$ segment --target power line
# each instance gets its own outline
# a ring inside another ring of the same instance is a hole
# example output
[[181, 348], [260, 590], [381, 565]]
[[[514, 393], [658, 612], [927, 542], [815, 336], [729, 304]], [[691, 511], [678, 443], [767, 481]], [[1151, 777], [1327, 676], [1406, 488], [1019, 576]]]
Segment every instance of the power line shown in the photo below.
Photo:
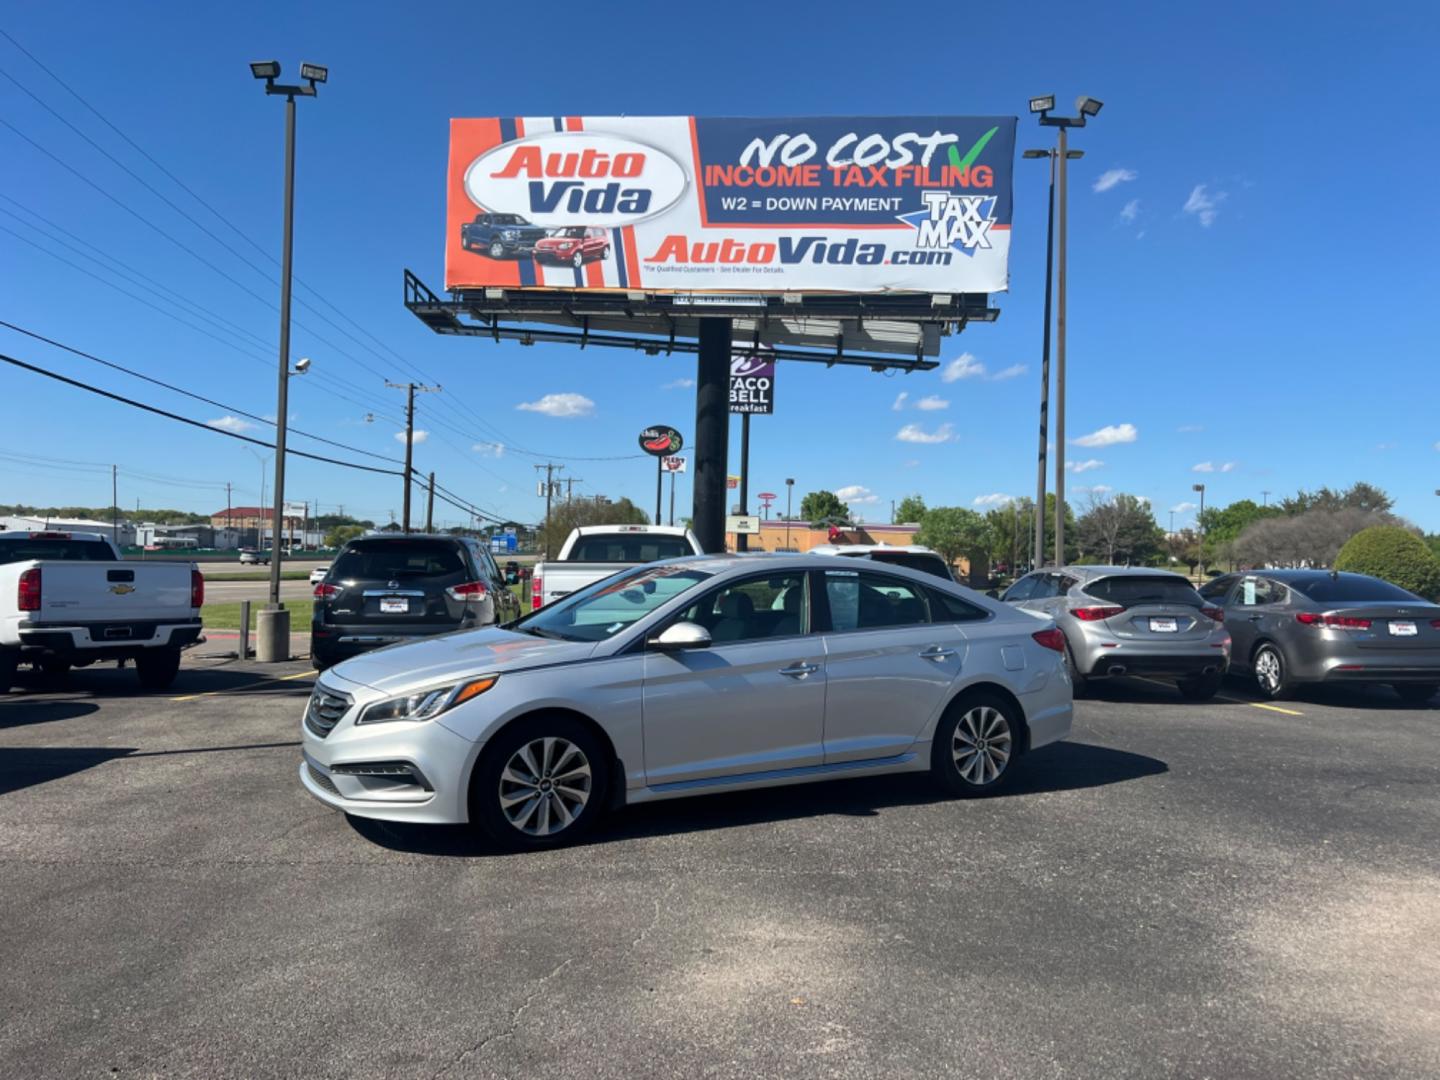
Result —
[[[112, 400], [216, 434], [232, 438], [268, 449], [275, 450], [274, 444], [222, 428], [217, 428], [200, 421], [174, 413], [50, 371], [0, 352], [0, 361]], [[387, 475], [404, 475], [398, 470], [392, 470], [340, 460], [298, 450], [288, 450], [295, 456], [363, 471]]]

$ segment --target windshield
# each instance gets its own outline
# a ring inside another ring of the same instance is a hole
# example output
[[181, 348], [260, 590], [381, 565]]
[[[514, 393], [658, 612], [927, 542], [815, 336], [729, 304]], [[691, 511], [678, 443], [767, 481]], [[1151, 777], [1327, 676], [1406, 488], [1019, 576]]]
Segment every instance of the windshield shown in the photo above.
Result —
[[525, 225], [529, 223], [517, 215], [511, 214], [494, 214], [491, 220], [494, 225], [510, 226], [515, 225]]
[[569, 226], [550, 230], [550, 236], [555, 237], [578, 239], [585, 238], [586, 228], [583, 226]]
[[1312, 578], [1296, 580], [1291, 583], [1313, 601], [1324, 604], [1339, 602], [1395, 602], [1406, 603], [1424, 602], [1417, 596], [1383, 580], [1361, 576], [1343, 576], [1333, 577], [1328, 574]]
[[1136, 575], [1105, 578], [1085, 586], [1084, 591], [1092, 596], [1125, 607], [1151, 603], [1181, 604], [1198, 608], [1204, 605], [1198, 592], [1187, 582], [1180, 578], [1167, 576], [1144, 576]]
[[685, 537], [635, 533], [618, 533], [579, 536], [565, 561], [629, 563], [650, 562], [696, 554]]
[[936, 554], [901, 552], [871, 552], [868, 558], [872, 561], [902, 566], [949, 580], [953, 580], [943, 559]]
[[0, 564], [32, 560], [103, 561], [112, 561], [116, 558], [109, 545], [101, 541], [48, 538], [7, 538], [0, 541]]
[[684, 566], [651, 566], [612, 576], [578, 591], [514, 623], [512, 630], [565, 640], [598, 642], [609, 639], [674, 598], [690, 590], [711, 575]]

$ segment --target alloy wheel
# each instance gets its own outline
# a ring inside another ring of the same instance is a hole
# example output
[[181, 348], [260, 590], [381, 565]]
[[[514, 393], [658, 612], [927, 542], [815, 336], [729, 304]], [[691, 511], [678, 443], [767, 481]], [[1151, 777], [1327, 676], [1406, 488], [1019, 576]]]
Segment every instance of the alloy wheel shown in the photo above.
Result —
[[501, 774], [498, 789], [500, 807], [509, 824], [526, 835], [540, 837], [553, 836], [573, 824], [584, 812], [590, 797], [593, 782], [590, 761], [577, 745], [564, 738], [546, 737], [526, 742], [511, 757]]
[[1281, 667], [1278, 655], [1273, 649], [1265, 648], [1260, 651], [1256, 658], [1254, 667], [1257, 680], [1265, 692], [1273, 694], [1280, 686], [1281, 678]]
[[980, 785], [994, 783], [1008, 767], [1012, 751], [1012, 739], [1009, 722], [999, 710], [989, 705], [978, 705], [965, 712], [957, 723], [952, 741], [952, 755], [961, 777], [970, 784]]

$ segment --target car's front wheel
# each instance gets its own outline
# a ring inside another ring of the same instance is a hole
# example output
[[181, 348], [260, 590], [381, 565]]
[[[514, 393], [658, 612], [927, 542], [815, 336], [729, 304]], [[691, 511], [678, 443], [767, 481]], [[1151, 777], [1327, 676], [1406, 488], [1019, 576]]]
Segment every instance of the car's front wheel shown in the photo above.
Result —
[[573, 255], [571, 261], [573, 267], [577, 269], [582, 268], [585, 262], [584, 256], [582, 251], [577, 250]]
[[1294, 696], [1295, 686], [1289, 675], [1288, 665], [1280, 649], [1272, 643], [1265, 643], [1257, 651], [1252, 662], [1252, 667], [1260, 694], [1271, 700], [1284, 700]]
[[950, 708], [940, 722], [932, 748], [932, 773], [942, 788], [953, 795], [964, 796], [986, 795], [1000, 789], [1009, 779], [1019, 747], [1022, 721], [1015, 706], [996, 695], [978, 693], [965, 696]]
[[497, 240], [491, 243], [488, 249], [489, 257], [493, 259], [502, 259], [505, 255], [505, 248], [503, 243]]
[[470, 795], [470, 815], [498, 845], [513, 850], [553, 847], [574, 841], [603, 813], [609, 793], [609, 759], [601, 742], [587, 726], [568, 716], [541, 714], [513, 725], [497, 735], [473, 772]]

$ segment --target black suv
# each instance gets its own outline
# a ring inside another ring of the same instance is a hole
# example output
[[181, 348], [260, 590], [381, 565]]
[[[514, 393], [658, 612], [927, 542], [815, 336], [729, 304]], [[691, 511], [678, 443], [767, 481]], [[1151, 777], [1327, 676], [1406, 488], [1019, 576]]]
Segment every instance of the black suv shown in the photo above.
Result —
[[324, 580], [314, 588], [311, 651], [314, 666], [321, 670], [368, 649], [437, 634], [507, 622], [521, 615], [519, 600], [505, 584], [503, 575], [483, 545], [469, 538], [435, 535], [414, 534], [395, 536], [367, 536], [347, 543], [330, 565]]
[[493, 259], [499, 259], [532, 256], [537, 242], [549, 234], [546, 228], [533, 225], [520, 215], [482, 212], [475, 215], [471, 222], [463, 223], [461, 229], [462, 246], [465, 251], [482, 253]]

